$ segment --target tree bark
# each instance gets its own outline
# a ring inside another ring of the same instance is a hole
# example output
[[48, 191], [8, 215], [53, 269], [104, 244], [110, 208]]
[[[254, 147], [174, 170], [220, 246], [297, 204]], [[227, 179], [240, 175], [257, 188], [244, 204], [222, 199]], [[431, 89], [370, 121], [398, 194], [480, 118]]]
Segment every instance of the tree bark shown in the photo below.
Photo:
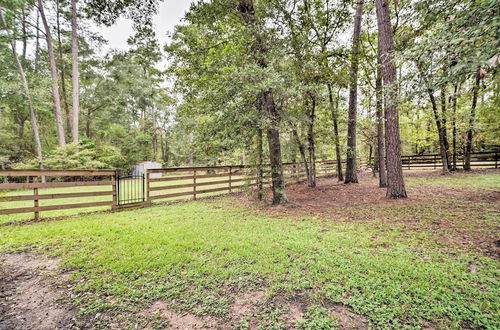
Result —
[[59, 88], [57, 70], [55, 59], [52, 36], [45, 14], [43, 6], [42, 0], [38, 0], [38, 8], [42, 22], [44, 26], [46, 38], [49, 60], [52, 82], [53, 95], [54, 107], [54, 111], [56, 122], [58, 136], [59, 146], [63, 146], [66, 144], [61, 111]]
[[26, 9], [22, 8], [22, 42], [23, 46], [22, 51], [22, 55], [23, 59], [26, 59], [27, 45], [27, 39], [26, 20], [26, 15], [25, 10]]
[[446, 152], [446, 148], [444, 132], [442, 123], [438, 112], [437, 105], [432, 88], [431, 90], [429, 87], [427, 90], [431, 103], [435, 119], [436, 125], [438, 131], [438, 135], [440, 147], [440, 151], [442, 160], [442, 165], [443, 175], [449, 172], [448, 165], [447, 167], [448, 161], [448, 153]]
[[[285, 192], [285, 186], [283, 176], [283, 168], [281, 156], [281, 147], [278, 127], [281, 117], [274, 101], [273, 93], [271, 88], [261, 92], [262, 107], [271, 125], [267, 129], [267, 136], [269, 148], [269, 154], [271, 166], [273, 201], [273, 205], [282, 204], [288, 202]], [[258, 65], [262, 68], [266, 68], [268, 65], [265, 56], [267, 52], [264, 41], [258, 31], [257, 21], [255, 14], [254, 6], [252, 0], [240, 0], [237, 9], [240, 13], [243, 20], [254, 37], [252, 48]]]
[[310, 176], [310, 172], [309, 168], [305, 151], [305, 148], [301, 141], [297, 131], [295, 128], [292, 128], [292, 134], [295, 141], [299, 149], [299, 154], [300, 152], [301, 157], [304, 167], [305, 173], [306, 171], [306, 176], [308, 179], [308, 181]]
[[10, 30], [9, 30], [2, 10], [0, 7], [0, 18], [5, 29], [11, 46], [11, 50], [17, 66], [19, 78], [20, 78], [28, 103], [29, 112], [30, 116], [32, 129], [35, 143], [35, 149], [36, 151], [40, 169], [44, 169], [43, 160], [43, 156], [41, 143], [38, 125], [38, 123], [33, 105], [30, 88], [28, 83], [26, 77], [23, 67], [17, 53], [15, 40], [11, 36]]
[[334, 135], [337, 166], [337, 177], [339, 182], [344, 180], [343, 176], [342, 167], [342, 158], [340, 146], [340, 142], [338, 124], [338, 113], [340, 94], [340, 88], [339, 88], [336, 99], [334, 104], [332, 87], [331, 84], [327, 84], [328, 91], [329, 95], [329, 100], [331, 108], [331, 113], [333, 125]]
[[377, 54], [376, 86], [375, 90], [376, 94], [376, 108], [377, 130], [377, 152], [376, 150], [379, 176], [379, 188], [387, 187], [387, 181], [385, 149], [385, 145], [384, 124], [385, 124], [383, 106], [383, 99], [382, 76], [381, 67], [380, 54]]
[[264, 195], [263, 190], [263, 136], [263, 132], [261, 128], [258, 128], [257, 133], [257, 169], [256, 167], [257, 173], [257, 198], [258, 200], [262, 200]]
[[452, 160], [453, 158], [452, 165], [453, 163], [452, 168], [455, 172], [457, 169], [457, 132], [456, 121], [457, 103], [458, 85], [457, 82], [454, 86], [454, 92], [452, 96], [452, 129], [452, 145], [453, 151]]
[[262, 93], [263, 103], [262, 101], [263, 108], [270, 118], [271, 120], [270, 126], [267, 129], [267, 136], [269, 148], [269, 154], [271, 166], [272, 185], [273, 195], [273, 205], [283, 204], [288, 202], [285, 192], [285, 183], [283, 177], [283, 168], [281, 156], [281, 147], [278, 126], [280, 118], [274, 102], [273, 95], [271, 90], [268, 90]]
[[71, 126], [71, 121], [68, 102], [67, 97], [65, 78], [65, 69], [63, 56], [62, 49], [62, 44], [60, 23], [59, 0], [56, 0], [56, 22], [57, 28], [58, 50], [58, 54], [60, 70], [61, 84], [61, 88], [63, 104], [64, 109], [65, 113], [66, 131], [68, 136], [71, 136], [72, 131]]
[[315, 115], [316, 107], [316, 100], [313, 95], [309, 95], [311, 99], [311, 106], [309, 110], [308, 135], [307, 133], [309, 148], [309, 170], [310, 168], [308, 179], [308, 187], [316, 187], [316, 166], [315, 145], [314, 128], [316, 113]]
[[71, 0], [72, 24], [72, 82], [73, 88], [72, 92], [73, 114], [73, 129], [72, 133], [73, 143], [79, 143], [79, 79], [78, 56], [78, 42], [77, 19], [77, 0]]
[[361, 25], [363, 6], [363, 0], [359, 0], [357, 6], [354, 22], [354, 29], [352, 41], [351, 61], [350, 80], [348, 125], [347, 148], [346, 171], [345, 183], [358, 183], [357, 175], [356, 152], [356, 137], [357, 115], [357, 92], [358, 80], [359, 52]]
[[39, 55], [40, 41], [39, 43], [40, 37], [39, 22], [39, 18], [40, 16], [38, 10], [36, 13], [36, 31], [35, 48], [34, 72], [38, 72]]
[[464, 170], [469, 171], [471, 170], [471, 156], [473, 137], [475, 126], [476, 109], [481, 77], [481, 71], [482, 70], [478, 69], [475, 78], [475, 84], [473, 88], [473, 93], [471, 109], [469, 120], [469, 126], [467, 132], [467, 137], [465, 149], [464, 160]]
[[440, 88], [441, 108], [442, 127], [443, 131], [443, 138], [446, 154], [446, 163], [448, 170], [451, 170], [450, 147], [449, 149], [449, 146], [447, 128], [447, 117], [446, 98], [446, 94], [445, 87]]
[[387, 197], [392, 198], [406, 198], [407, 195], [404, 183], [400, 149], [400, 139], [398, 109], [396, 71], [393, 56], [394, 51], [393, 32], [390, 20], [387, 0], [376, 0], [376, 7], [379, 37], [378, 44], [382, 67], [383, 85], [385, 92], [384, 96], [386, 123], [386, 140], [387, 148], [386, 152], [387, 162], [387, 174], [388, 184]]

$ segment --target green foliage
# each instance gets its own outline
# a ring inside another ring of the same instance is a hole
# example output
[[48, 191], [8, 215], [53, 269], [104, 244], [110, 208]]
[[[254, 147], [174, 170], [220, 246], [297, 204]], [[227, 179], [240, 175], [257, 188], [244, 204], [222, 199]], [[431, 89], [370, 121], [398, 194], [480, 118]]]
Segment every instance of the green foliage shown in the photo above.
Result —
[[312, 330], [319, 329], [317, 330], [339, 329], [338, 322], [336, 319], [330, 316], [328, 310], [323, 307], [319, 306], [311, 306], [308, 310], [304, 317], [304, 319], [298, 322], [297, 327], [301, 329], [308, 330]]
[[[74, 144], [68, 144], [63, 147], [59, 147], [53, 150], [45, 159], [45, 168], [50, 169], [120, 169], [125, 164], [125, 160], [118, 148], [108, 145], [95, 145], [91, 140], [83, 140], [78, 145]], [[37, 161], [35, 158], [33, 161], [23, 164], [17, 164], [17, 168], [36, 168]]]

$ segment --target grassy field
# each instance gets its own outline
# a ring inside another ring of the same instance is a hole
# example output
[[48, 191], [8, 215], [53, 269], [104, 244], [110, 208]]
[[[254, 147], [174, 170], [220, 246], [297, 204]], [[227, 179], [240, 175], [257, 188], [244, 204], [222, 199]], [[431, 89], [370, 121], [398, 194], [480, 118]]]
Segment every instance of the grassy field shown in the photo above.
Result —
[[[351, 221], [344, 217], [317, 215], [275, 216], [276, 210], [260, 212], [230, 197], [219, 199], [155, 207], [110, 214], [87, 215], [71, 219], [20, 226], [13, 225], [0, 227], [0, 252], [22, 249], [63, 258], [62, 269], [71, 271], [72, 297], [69, 302], [78, 306], [80, 317], [106, 329], [112, 323], [131, 328], [146, 324], [160, 328], [169, 324], [158, 315], [147, 315], [143, 312], [156, 302], [163, 301], [172, 309], [216, 321], [224, 328], [248, 328], [256, 318], [261, 329], [283, 329], [291, 326], [286, 317], [291, 305], [283, 302], [299, 302], [303, 312], [294, 327], [308, 329], [327, 329], [339, 327], [342, 319], [328, 311], [343, 306], [369, 326], [377, 328], [500, 328], [499, 260], [459, 245], [442, 243], [439, 232], [428, 230], [409, 230], [406, 224], [395, 221], [388, 224], [381, 213], [373, 212], [370, 221]], [[478, 194], [497, 192], [500, 188], [500, 174], [484, 174], [467, 177], [408, 178], [409, 187], [418, 187], [425, 183], [432, 187], [463, 188]], [[452, 221], [479, 224], [484, 232], [499, 227], [498, 204], [493, 203], [479, 215], [475, 209], [450, 210], [439, 215]], [[263, 292], [263, 297], [250, 315], [234, 316], [234, 302], [245, 292]], [[403, 207], [387, 206], [387, 214], [406, 212], [418, 214], [429, 221], [434, 221], [439, 205], [417, 204]], [[442, 195], [436, 202], [446, 201], [448, 197]]]

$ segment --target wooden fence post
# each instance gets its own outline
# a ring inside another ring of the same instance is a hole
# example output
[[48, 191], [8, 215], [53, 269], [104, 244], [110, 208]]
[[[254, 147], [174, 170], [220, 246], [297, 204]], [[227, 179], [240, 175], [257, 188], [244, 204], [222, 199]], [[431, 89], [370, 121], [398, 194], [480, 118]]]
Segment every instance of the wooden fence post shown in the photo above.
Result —
[[193, 199], [196, 200], [196, 179], [197, 171], [195, 170], [193, 170]]
[[437, 158], [435, 154], [434, 156], [434, 162], [433, 160], [434, 165], [434, 169], [436, 169]]
[[232, 168], [233, 167], [229, 166], [229, 193], [233, 192], [232, 191]]
[[150, 203], [150, 178], [151, 172], [150, 174], [149, 170], [146, 170], [146, 202]]
[[113, 175], [111, 176], [112, 186], [112, 208], [114, 208], [118, 206], [117, 203], [118, 199], [117, 192], [117, 186], [116, 188], [117, 182], [117, 171], [115, 170]]
[[[39, 193], [39, 189], [37, 188], [33, 188], [34, 194], [34, 207], [37, 208], [39, 207], [39, 201], [37, 198], [37, 197]], [[34, 216], [35, 221], [39, 221], [40, 219], [40, 212], [36, 210], [35, 209]], [[34, 182], [38, 182], [38, 177], [34, 177], [33, 183]], [[28, 178], [28, 183], [29, 181], [29, 176]]]
[[495, 167], [497, 170], [498, 166], [498, 154], [499, 153], [495, 152]]

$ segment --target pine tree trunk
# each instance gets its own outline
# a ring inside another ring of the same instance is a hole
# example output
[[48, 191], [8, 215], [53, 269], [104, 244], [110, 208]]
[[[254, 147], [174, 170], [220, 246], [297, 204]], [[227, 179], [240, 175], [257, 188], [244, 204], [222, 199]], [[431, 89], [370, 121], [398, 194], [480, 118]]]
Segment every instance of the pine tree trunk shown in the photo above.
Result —
[[444, 132], [442, 123], [438, 112], [437, 105], [432, 89], [427, 89], [428, 94], [430, 99], [435, 119], [436, 125], [438, 131], [438, 135], [440, 147], [440, 151], [442, 160], [442, 165], [443, 175], [449, 172], [447, 164], [448, 164], [448, 153], [446, 152], [446, 148]]
[[348, 123], [347, 152], [345, 183], [357, 183], [358, 181], [357, 177], [356, 150], [356, 146], [357, 106], [357, 92], [358, 80], [359, 52], [361, 25], [363, 6], [363, 0], [359, 0], [356, 11], [354, 22], [354, 29], [352, 41], [351, 62], [349, 100]]
[[310, 95], [311, 99], [311, 106], [309, 112], [308, 135], [307, 133], [309, 148], [309, 170], [310, 168], [308, 179], [308, 187], [316, 187], [316, 166], [315, 145], [314, 128], [316, 113], [315, 115], [316, 105], [316, 100], [314, 96]]
[[448, 170], [451, 170], [450, 147], [449, 149], [449, 146], [447, 128], [447, 118], [446, 97], [446, 92], [444, 87], [442, 87], [440, 91], [441, 105], [441, 110], [442, 108], [441, 115], [442, 120], [443, 138], [446, 155], [446, 163]]
[[405, 189], [401, 159], [398, 109], [396, 72], [396, 68], [394, 64], [393, 54], [394, 50], [393, 33], [389, 15], [389, 10], [387, 0], [376, 0], [376, 7], [379, 37], [378, 44], [382, 67], [383, 85], [385, 93], [384, 96], [386, 123], [386, 142], [387, 148], [386, 152], [387, 162], [387, 176], [388, 184], [387, 197], [392, 198], [406, 198], [407, 194]]
[[261, 128], [260, 127], [257, 131], [257, 169], [256, 167], [257, 173], [257, 196], [258, 200], [262, 200], [264, 195], [263, 188], [263, 136], [263, 132]]
[[467, 137], [464, 156], [464, 170], [469, 171], [471, 170], [471, 156], [473, 136], [475, 125], [476, 110], [478, 95], [480, 84], [481, 76], [481, 72], [478, 68], [475, 78], [475, 84], [473, 88], [473, 93], [471, 110], [469, 120], [469, 126], [467, 132]]
[[50, 68], [52, 81], [52, 85], [54, 106], [54, 111], [56, 122], [58, 136], [59, 146], [63, 146], [66, 144], [61, 109], [59, 89], [57, 69], [55, 59], [52, 36], [45, 14], [42, 2], [42, 0], [38, 0], [38, 8], [42, 22], [44, 26], [46, 37]]
[[76, 0], [71, 0], [72, 24], [72, 82], [73, 88], [72, 92], [73, 112], [73, 131], [72, 133], [73, 143], [79, 143], [79, 79], [78, 56], [78, 42], [77, 19], [77, 7]]
[[453, 154], [452, 159], [453, 157], [453, 163], [452, 161], [453, 166], [452, 168], [455, 172], [457, 169], [457, 133], [456, 120], [457, 104], [458, 84], [454, 84], [454, 93], [452, 97], [452, 116], [453, 114], [452, 121], [452, 142]]
[[67, 96], [65, 78], [65, 69], [63, 56], [62, 49], [62, 44], [60, 24], [59, 1], [60, 0], [56, 0], [56, 24], [57, 28], [58, 50], [58, 56], [60, 69], [61, 83], [61, 88], [63, 104], [64, 109], [65, 113], [66, 131], [68, 136], [71, 136], [72, 131], [71, 126], [71, 121]]
[[275, 205], [282, 204], [288, 202], [285, 192], [285, 184], [283, 178], [283, 168], [281, 156], [281, 147], [278, 126], [279, 120], [280, 118], [274, 102], [272, 91], [269, 90], [262, 93], [263, 102], [262, 103], [263, 109], [271, 120], [270, 125], [267, 130], [267, 136], [269, 148], [269, 155], [271, 166], [272, 187], [273, 193], [273, 200], [272, 204]]
[[339, 88], [336, 99], [334, 104], [332, 88], [330, 84], [327, 84], [329, 95], [329, 100], [331, 108], [331, 113], [333, 125], [334, 135], [337, 166], [337, 177], [339, 182], [344, 180], [343, 176], [342, 167], [342, 158], [340, 146], [340, 142], [338, 124], [338, 113], [340, 94], [340, 88]]
[[39, 22], [39, 18], [40, 16], [38, 10], [36, 13], [36, 29], [35, 48], [34, 72], [38, 72], [39, 55], [40, 43], [40, 37]]
[[[285, 188], [283, 176], [283, 168], [281, 156], [281, 147], [278, 127], [281, 117], [275, 104], [273, 94], [271, 88], [261, 92], [262, 108], [271, 125], [267, 129], [267, 136], [269, 148], [269, 154], [271, 166], [273, 201], [273, 205], [282, 204], [288, 202], [285, 192]], [[267, 68], [268, 65], [265, 56], [267, 52], [264, 41], [259, 33], [259, 28], [252, 0], [240, 0], [237, 8], [249, 30], [253, 35], [254, 39], [252, 48], [258, 65], [262, 68]]]
[[377, 57], [376, 86], [376, 107], [377, 129], [377, 152], [376, 150], [378, 167], [379, 177], [379, 187], [387, 187], [387, 179], [385, 153], [385, 144], [384, 123], [385, 125], [383, 106], [383, 99], [382, 76], [380, 58], [379, 53]]
[[25, 10], [26, 9], [22, 8], [22, 42], [23, 46], [22, 51], [22, 56], [25, 60], [26, 57], [27, 47], [27, 39], [26, 20], [26, 15]]
[[0, 7], [0, 17], [1, 21], [7, 32], [7, 37], [10, 43], [13, 56], [15, 60], [18, 71], [19, 77], [22, 83], [25, 95], [27, 99], [31, 123], [34, 138], [35, 142], [35, 149], [36, 151], [40, 169], [44, 169], [43, 160], [43, 156], [41, 143], [38, 125], [38, 123], [33, 105], [30, 88], [28, 84], [24, 70], [16, 50], [16, 44], [12, 37], [7, 25], [2, 9]]

